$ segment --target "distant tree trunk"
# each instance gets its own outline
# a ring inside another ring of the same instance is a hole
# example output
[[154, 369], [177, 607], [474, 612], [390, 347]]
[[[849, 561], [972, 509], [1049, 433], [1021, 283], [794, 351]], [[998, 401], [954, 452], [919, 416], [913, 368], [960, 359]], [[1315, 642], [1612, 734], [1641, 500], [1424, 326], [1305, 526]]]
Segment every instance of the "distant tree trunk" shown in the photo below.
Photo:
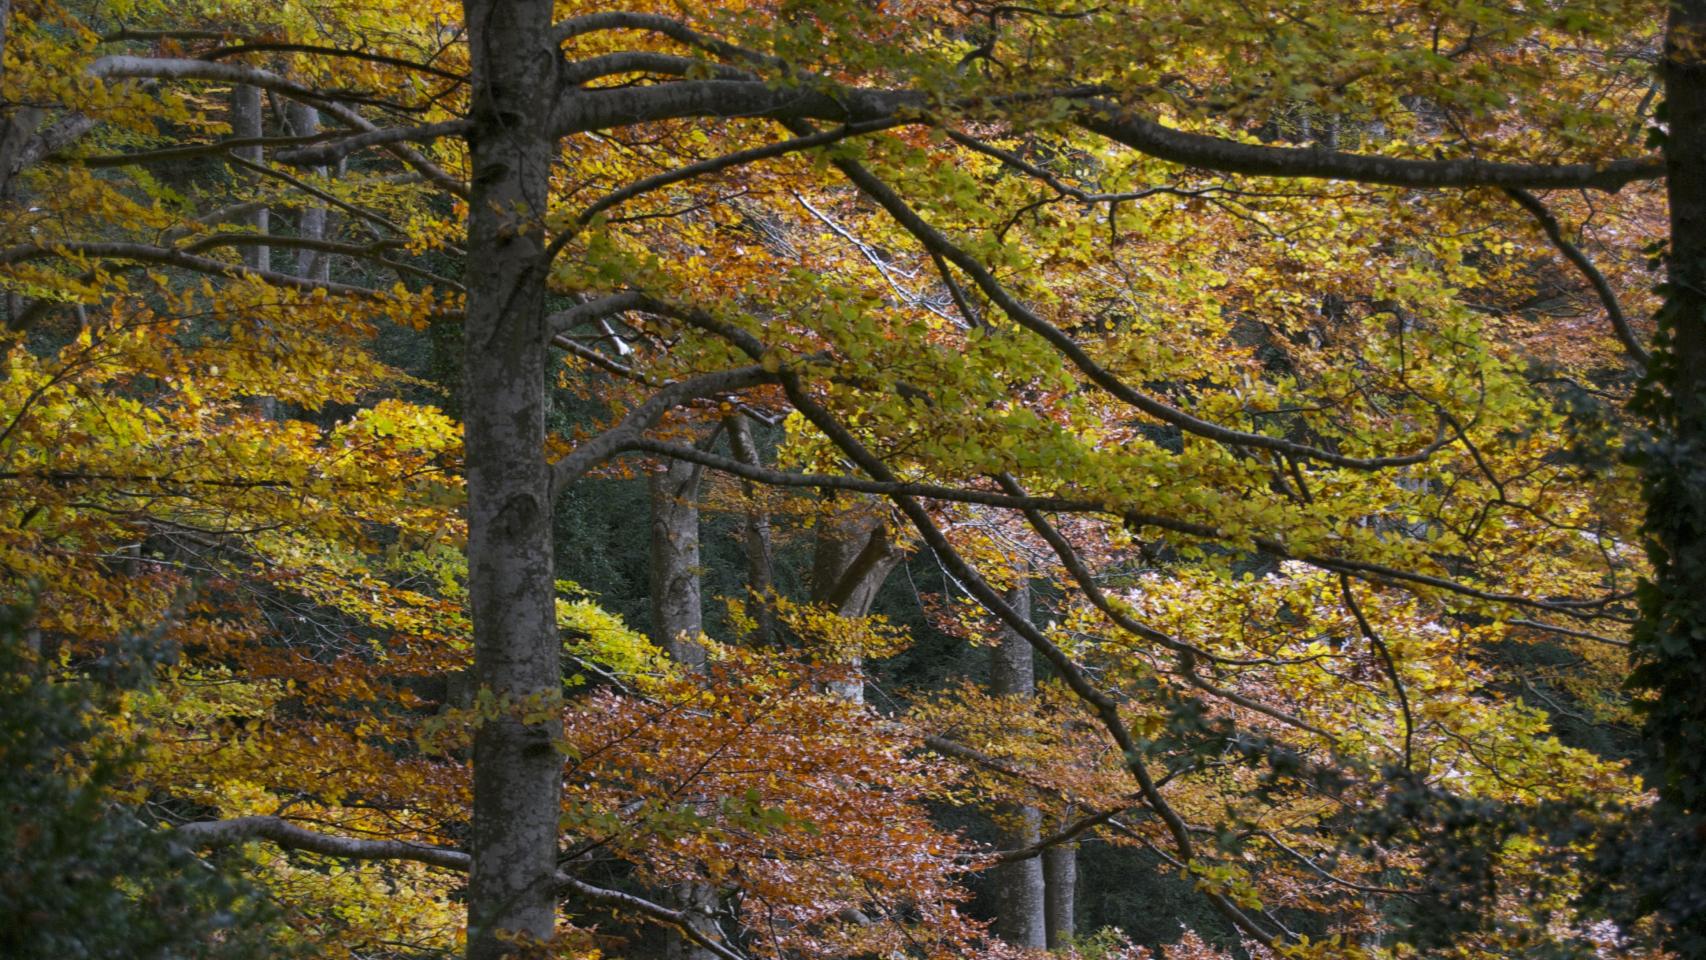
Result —
[[[41, 115], [40, 107], [14, 106], [0, 110], [0, 196], [9, 195], [19, 156], [29, 138], [34, 134]], [[10, 46], [11, 0], [0, 0], [0, 54]], [[0, 80], [4, 79], [4, 58], [0, 56]]]
[[[263, 94], [260, 88], [247, 85], [236, 85], [231, 90], [229, 115], [233, 139], [255, 139], [263, 136]], [[240, 248], [243, 261], [249, 267], [260, 270], [271, 270], [270, 248], [265, 245], [248, 245]], [[266, 206], [257, 206], [239, 219], [263, 236], [269, 233], [270, 213]], [[263, 162], [263, 148], [258, 145], [233, 148], [232, 153], [237, 157], [256, 163]], [[253, 171], [238, 167], [237, 172], [238, 179], [253, 183], [259, 178]]]
[[560, 55], [549, 39], [551, 0], [466, 0], [464, 16], [471, 54], [470, 178], [463, 398], [468, 506], [468, 587], [473, 625], [477, 682], [504, 704], [532, 704], [537, 721], [505, 712], [477, 726], [473, 760], [472, 867], [468, 888], [468, 960], [496, 960], [521, 954], [516, 938], [547, 940], [554, 934], [557, 898], [555, 881], [562, 782], [560, 712], [548, 708], [561, 698], [561, 643], [556, 626], [548, 468], [544, 457], [546, 361], [543, 242], [551, 163], [558, 151], [548, 126]]
[[1051, 950], [1063, 949], [1075, 935], [1075, 902], [1078, 849], [1076, 843], [1064, 843], [1047, 849], [1042, 856], [1043, 871], [1046, 896], [1045, 911], [1046, 945]]
[[[1013, 946], [1041, 948], [1047, 945], [1044, 865], [1040, 858], [1032, 857], [1000, 865], [991, 870], [996, 908], [993, 931]], [[1031, 699], [1035, 694], [1035, 672], [1031, 645], [1014, 631], [1004, 628], [991, 652], [990, 688], [995, 696]], [[1025, 848], [1041, 840], [1042, 815], [1037, 808], [1026, 805], [1010, 805], [998, 812], [998, 846], [1004, 849]], [[1022, 575], [1017, 585], [1006, 596], [1007, 603], [1022, 617], [1030, 616], [1030, 588]]]
[[649, 581], [652, 623], [655, 641], [669, 650], [673, 658], [693, 670], [703, 670], [706, 658], [705, 649], [699, 641], [703, 628], [698, 498], [702, 468], [686, 461], [669, 461], [665, 467], [648, 475], [651, 508]]
[[[757, 500], [761, 489], [750, 481], [742, 480], [742, 488], [749, 501], [743, 526], [748, 572], [748, 587], [755, 596], [764, 597], [774, 589], [774, 554], [768, 513]], [[754, 466], [761, 466], [760, 457], [752, 436], [749, 418], [743, 414], [738, 413], [727, 419], [731, 449], [736, 458]], [[774, 644], [778, 638], [774, 612], [768, 604], [761, 603], [754, 612], [755, 627], [753, 642], [767, 646]]]
[[[264, 106], [263, 91], [257, 87], [237, 84], [230, 90], [229, 115], [233, 139], [250, 139], [262, 137], [264, 130]], [[246, 245], [238, 249], [245, 265], [256, 270], [271, 270], [270, 247], [265, 245]], [[270, 232], [270, 210], [265, 206], [255, 206], [236, 219], [263, 236]], [[271, 396], [255, 396], [249, 401], [253, 409], [264, 419], [275, 419], [278, 415], [277, 403]], [[233, 156], [255, 163], [263, 162], [263, 147], [257, 145], [232, 148]], [[259, 175], [246, 168], [233, 166], [234, 173], [240, 181], [253, 185], [258, 182]]]
[[[286, 102], [286, 113], [291, 135], [300, 137], [314, 135], [320, 131], [319, 111], [314, 107], [292, 100]], [[328, 209], [320, 204], [303, 208], [299, 214], [298, 235], [305, 239], [322, 240], [326, 238], [328, 227]], [[297, 276], [320, 281], [329, 280], [329, 256], [322, 251], [303, 248], [298, 253], [295, 271]], [[325, 176], [326, 169], [322, 167], [312, 170], [316, 175]]]
[[[825, 519], [817, 525], [812, 573], [812, 602], [826, 604], [845, 617], [862, 617], [868, 615], [882, 586], [903, 555], [891, 539], [885, 517], [881, 513], [861, 511]], [[852, 702], [864, 702], [864, 682], [857, 677], [834, 685], [834, 692]], [[850, 665], [858, 672], [863, 664], [855, 657]]]
[[[665, 467], [648, 475], [651, 510], [649, 553], [650, 602], [654, 640], [690, 671], [703, 672], [706, 664], [706, 649], [700, 641], [703, 631], [703, 614], [698, 500], [702, 467], [685, 461], [669, 461]], [[673, 887], [669, 894], [676, 907], [690, 912], [694, 925], [706, 934], [716, 934], [711, 914], [718, 900], [714, 886], [686, 882]], [[665, 953], [667, 960], [714, 960], [715, 954], [687, 940], [678, 930], [665, 930]]]

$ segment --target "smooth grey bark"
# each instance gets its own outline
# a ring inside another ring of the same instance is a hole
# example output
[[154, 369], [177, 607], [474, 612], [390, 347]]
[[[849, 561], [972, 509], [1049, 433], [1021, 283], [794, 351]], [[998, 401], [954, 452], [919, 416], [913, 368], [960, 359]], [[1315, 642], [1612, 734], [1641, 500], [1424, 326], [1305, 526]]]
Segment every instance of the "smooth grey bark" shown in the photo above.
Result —
[[703, 627], [698, 495], [703, 468], [695, 464], [673, 460], [648, 476], [651, 509], [649, 555], [650, 604], [654, 640], [669, 651], [673, 658], [694, 671], [703, 670], [707, 653], [699, 641]]
[[[828, 605], [844, 617], [854, 618], [868, 615], [883, 584], [904, 554], [893, 541], [884, 515], [868, 508], [868, 503], [854, 509], [835, 517], [826, 517], [818, 523], [814, 540], [811, 602]], [[857, 677], [831, 686], [832, 691], [850, 702], [864, 703], [864, 682]], [[857, 673], [863, 665], [856, 656], [850, 664]]]
[[[231, 88], [229, 117], [233, 139], [257, 139], [263, 135], [264, 102], [262, 88], [239, 83]], [[271, 251], [267, 245], [244, 246], [240, 252], [245, 265], [258, 270], [271, 270]], [[270, 231], [270, 212], [266, 206], [257, 206], [244, 214], [239, 220], [264, 236]], [[233, 148], [233, 155], [254, 163], [263, 162], [263, 148], [256, 145]], [[236, 174], [240, 180], [253, 183], [257, 177], [254, 173], [238, 169]]]
[[[998, 865], [990, 871], [996, 910], [992, 929], [1002, 939], [1015, 946], [1040, 948], [1047, 945], [1044, 865], [1037, 856]], [[1035, 696], [1035, 669], [1031, 644], [1011, 629], [1003, 628], [991, 652], [990, 689], [995, 696], [1030, 698]], [[997, 817], [999, 849], [1021, 849], [1041, 841], [1042, 812], [1031, 805], [1005, 805]], [[1005, 598], [1009, 607], [1020, 617], [1030, 617], [1030, 588], [1023, 576]]]
[[[261, 87], [239, 84], [232, 87], [229, 96], [229, 118], [233, 138], [254, 139], [263, 136], [265, 108], [264, 93]], [[251, 202], [244, 205], [235, 220], [263, 236], [271, 233], [270, 210], [263, 204]], [[264, 244], [248, 244], [238, 248], [243, 264], [254, 270], [271, 271], [271, 247]], [[255, 396], [248, 401], [262, 419], [276, 419], [279, 414], [277, 400], [268, 396]], [[258, 164], [263, 161], [263, 148], [257, 145], [233, 148], [230, 153], [243, 160]], [[251, 170], [234, 165], [230, 168], [238, 180], [252, 188], [258, 183], [258, 175]]]
[[[649, 545], [649, 578], [653, 639], [689, 670], [703, 672], [707, 653], [699, 639], [703, 632], [699, 497], [702, 466], [684, 461], [668, 460], [663, 468], [647, 475], [651, 509]], [[691, 882], [676, 885], [668, 892], [673, 906], [687, 914], [693, 927], [705, 935], [716, 936], [712, 915], [718, 900], [714, 886]], [[673, 929], [665, 933], [666, 960], [713, 960], [715, 954]]]
[[[718, 898], [714, 886], [700, 883], [686, 883], [676, 886], [670, 893], [673, 907], [686, 915], [688, 924], [701, 934], [714, 940], [720, 938], [712, 913], [717, 906]], [[665, 960], [716, 960], [717, 954], [705, 947], [692, 941], [680, 929], [666, 929]]]
[[[760, 598], [767, 596], [774, 588], [774, 552], [768, 513], [756, 499], [760, 494], [759, 485], [743, 477], [742, 488], [749, 501], [743, 524], [743, 532], [748, 571], [747, 585], [753, 595]], [[737, 413], [727, 419], [731, 450], [737, 460], [755, 467], [762, 467], [761, 459], [752, 435], [749, 419], [745, 414]], [[773, 645], [778, 639], [775, 614], [769, 604], [761, 600], [753, 613], [755, 624], [753, 641], [761, 645]]]
[[[302, 137], [319, 133], [321, 125], [318, 110], [312, 106], [293, 100], [287, 100], [285, 109], [291, 135]], [[329, 279], [330, 254], [306, 247], [298, 251], [296, 274], [304, 278], [323, 281]], [[303, 208], [299, 214], [298, 234], [305, 239], [322, 240], [326, 238], [329, 212], [325, 206], [316, 204]], [[326, 168], [314, 168], [312, 172], [324, 176]]]
[[1075, 905], [1078, 846], [1077, 842], [1067, 842], [1048, 848], [1042, 854], [1042, 864], [1045, 892], [1045, 918], [1046, 946], [1051, 950], [1063, 949], [1075, 936]]
[[561, 782], [560, 734], [561, 648], [555, 624], [548, 470], [544, 452], [546, 363], [544, 230], [549, 174], [557, 144], [545, 127], [559, 54], [545, 39], [551, 22], [551, 0], [466, 0], [464, 7], [472, 65], [468, 139], [470, 162], [463, 395], [469, 520], [468, 584], [474, 632], [476, 681], [506, 707], [526, 704], [531, 717], [506, 711], [478, 726], [474, 741], [472, 850], [474, 858], [468, 890], [468, 960], [494, 960], [519, 954], [514, 938], [549, 939], [554, 931]]

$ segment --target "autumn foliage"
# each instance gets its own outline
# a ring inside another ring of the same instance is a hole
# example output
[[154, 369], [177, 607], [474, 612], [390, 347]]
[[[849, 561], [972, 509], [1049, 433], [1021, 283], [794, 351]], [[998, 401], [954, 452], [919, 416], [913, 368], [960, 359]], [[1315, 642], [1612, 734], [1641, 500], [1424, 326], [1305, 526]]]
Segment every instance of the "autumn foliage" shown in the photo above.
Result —
[[[0, 602], [30, 613], [11, 637], [21, 689], [90, 682], [139, 634], [155, 645], [144, 679], [63, 708], [89, 729], [55, 776], [98, 778], [101, 809], [231, 878], [209, 901], [242, 900], [269, 949], [356, 960], [477, 954], [766, 958], [1030, 956], [985, 909], [996, 870], [1066, 846], [1197, 898], [1172, 938], [1140, 944], [1111, 922], [1052, 944], [1077, 958], [1663, 956], [1670, 923], [1603, 854], [1654, 802], [1632, 735], [1629, 644], [1647, 559], [1634, 394], [1649, 361], [1667, 193], [1652, 146], [1662, 4], [1588, 0], [1532, 7], [1476, 3], [886, 2], [549, 4], [551, 62], [544, 205], [475, 209], [496, 167], [472, 14], [452, 3], [1, 0], [0, 285], [6, 293], [0, 416]], [[480, 546], [512, 523], [553, 524], [566, 492], [593, 502], [671, 465], [696, 468], [691, 530], [740, 530], [738, 588], [703, 597], [703, 636], [629, 621], [576, 581], [599, 566], [569, 541], [526, 584], [550, 594], [562, 667], [526, 697], [480, 683], [495, 655]], [[561, 769], [551, 930], [469, 934], [478, 743], [496, 729]], [[470, 503], [507, 465], [462, 420], [496, 392], [537, 390], [539, 505]], [[507, 319], [550, 354], [541, 383], [464, 379], [507, 346], [461, 334], [498, 282], [534, 291], [543, 312]], [[1034, 691], [1001, 692], [979, 675], [899, 671], [950, 647], [960, 668], [1006, 642], [1037, 663]], [[539, 247], [510, 277], [470, 269], [470, 221], [499, 223], [482, 255]], [[198, 949], [247, 944], [190, 924]], [[133, 903], [153, 880], [111, 878]]]

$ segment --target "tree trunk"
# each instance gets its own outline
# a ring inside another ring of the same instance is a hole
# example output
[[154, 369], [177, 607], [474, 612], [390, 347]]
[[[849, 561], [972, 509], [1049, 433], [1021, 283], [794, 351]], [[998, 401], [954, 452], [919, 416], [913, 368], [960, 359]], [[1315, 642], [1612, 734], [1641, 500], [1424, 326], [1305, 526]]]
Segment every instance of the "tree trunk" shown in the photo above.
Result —
[[[254, 139], [263, 136], [264, 103], [262, 89], [247, 85], [236, 85], [231, 89], [229, 118], [234, 139]], [[267, 270], [271, 268], [270, 247], [263, 245], [248, 245], [240, 248], [243, 263], [253, 269]], [[239, 219], [258, 234], [266, 235], [270, 228], [270, 214], [268, 208], [261, 206], [255, 208]], [[258, 145], [233, 148], [233, 155], [254, 163], [263, 162], [263, 148]], [[235, 167], [238, 180], [250, 183], [256, 182], [259, 176], [246, 168]]]
[[[766, 597], [774, 588], [774, 553], [768, 514], [757, 498], [761, 494], [758, 485], [743, 479], [742, 488], [749, 501], [743, 525], [748, 571], [748, 588], [756, 598]], [[753, 441], [749, 419], [743, 414], [736, 413], [727, 420], [731, 450], [736, 458], [754, 466], [762, 466], [757, 446]], [[767, 646], [775, 644], [778, 637], [774, 611], [768, 603], [761, 600], [754, 611], [755, 626], [753, 640], [757, 644]]]
[[[883, 583], [904, 555], [890, 538], [885, 517], [881, 513], [860, 511], [825, 519], [817, 526], [812, 573], [812, 602], [829, 605], [845, 618], [867, 616]], [[855, 677], [832, 686], [834, 692], [851, 702], [864, 703], [864, 684], [859, 672], [863, 664], [856, 656], [850, 664], [855, 672]]]
[[[15, 167], [25, 142], [34, 134], [41, 112], [39, 108], [17, 105], [0, 111], [0, 196], [9, 196], [12, 176], [17, 172]], [[4, 80], [4, 54], [10, 47], [11, 0], [0, 0], [0, 81]]]
[[1042, 861], [1046, 895], [1045, 910], [1046, 944], [1050, 950], [1063, 949], [1075, 935], [1075, 902], [1078, 848], [1076, 843], [1064, 843], [1044, 850]]
[[654, 639], [668, 650], [673, 658], [695, 672], [703, 669], [707, 656], [699, 639], [703, 631], [698, 497], [702, 467], [685, 461], [670, 461], [665, 468], [648, 475], [651, 509], [649, 562], [650, 602]]
[[545, 458], [545, 363], [543, 225], [555, 142], [547, 131], [559, 56], [547, 38], [553, 8], [549, 0], [467, 0], [464, 8], [471, 52], [470, 179], [464, 369], [464, 412], [469, 524], [468, 587], [472, 610], [477, 682], [496, 696], [503, 712], [480, 725], [474, 742], [473, 865], [468, 888], [469, 960], [488, 960], [517, 955], [516, 938], [550, 939], [556, 923], [555, 875], [561, 794], [560, 721], [561, 651], [555, 623], [548, 471]]
[[[286, 102], [286, 113], [291, 135], [300, 137], [311, 136], [320, 132], [319, 111], [314, 107], [291, 100]], [[298, 251], [295, 273], [300, 277], [324, 282], [329, 279], [329, 256], [324, 252], [305, 248]], [[298, 235], [305, 239], [322, 240], [326, 237], [329, 212], [325, 206], [313, 205], [302, 209], [299, 215]], [[311, 172], [324, 177], [327, 168], [319, 167]]]
[[[996, 908], [993, 931], [1013, 946], [1041, 948], [1047, 945], [1045, 910], [1044, 866], [1040, 858], [1032, 857], [996, 866], [991, 872]], [[1035, 673], [1032, 647], [1023, 637], [1005, 627], [991, 653], [991, 692], [998, 697], [1032, 698], [1035, 694]], [[1041, 839], [1041, 811], [1027, 805], [1008, 805], [998, 813], [999, 848], [1016, 849], [1033, 845]], [[1022, 618], [1030, 616], [1030, 589], [1023, 577], [1004, 599]]]
[[[649, 553], [650, 600], [654, 640], [690, 671], [703, 672], [707, 653], [699, 638], [703, 632], [703, 618], [698, 497], [702, 467], [685, 461], [669, 461], [665, 468], [648, 475], [651, 509]], [[711, 914], [718, 900], [714, 886], [692, 882], [676, 885], [669, 893], [675, 907], [688, 911], [693, 924], [703, 933], [716, 934]], [[714, 953], [687, 940], [678, 930], [665, 930], [665, 955], [668, 960], [715, 960]]]

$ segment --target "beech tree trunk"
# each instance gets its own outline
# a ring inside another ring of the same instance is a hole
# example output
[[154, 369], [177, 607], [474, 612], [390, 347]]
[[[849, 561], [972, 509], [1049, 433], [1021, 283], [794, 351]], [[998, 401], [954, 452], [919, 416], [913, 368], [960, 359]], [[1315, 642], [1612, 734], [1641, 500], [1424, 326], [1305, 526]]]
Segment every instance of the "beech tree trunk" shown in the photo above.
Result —
[[672, 657], [692, 670], [703, 670], [706, 654], [699, 640], [703, 627], [698, 497], [702, 468], [686, 461], [670, 461], [665, 468], [648, 475], [651, 510], [649, 562], [650, 602], [654, 639], [671, 653]]
[[[762, 597], [774, 589], [774, 553], [768, 514], [756, 498], [760, 495], [760, 488], [750, 481], [742, 480], [742, 489], [751, 502], [746, 511], [743, 525], [748, 571], [748, 587], [755, 596]], [[762, 466], [747, 415], [737, 413], [727, 419], [731, 451], [736, 458], [754, 466]], [[754, 611], [754, 642], [767, 646], [777, 642], [777, 627], [774, 612], [768, 604], [759, 604]]]
[[[707, 651], [699, 640], [703, 632], [703, 616], [698, 497], [702, 467], [685, 461], [669, 461], [666, 467], [648, 476], [651, 510], [649, 553], [650, 600], [654, 640], [691, 671], [704, 671]], [[714, 886], [685, 882], [669, 891], [674, 907], [689, 911], [692, 923], [702, 932], [716, 934], [711, 914], [718, 900]], [[668, 960], [715, 960], [715, 954], [691, 942], [677, 930], [665, 930], [665, 955]]]
[[464, 411], [469, 523], [468, 587], [472, 610], [477, 683], [498, 698], [500, 715], [481, 724], [474, 741], [473, 862], [468, 890], [469, 960], [494, 960], [519, 954], [514, 938], [549, 939], [554, 931], [557, 898], [554, 884], [561, 794], [560, 722], [561, 648], [555, 625], [548, 473], [544, 457], [546, 360], [543, 242], [549, 171], [557, 146], [547, 127], [559, 56], [550, 43], [551, 0], [466, 0], [464, 7], [471, 55], [470, 160]]
[[[263, 136], [264, 103], [262, 89], [247, 85], [236, 85], [231, 90], [229, 115], [233, 139], [253, 139]], [[271, 266], [270, 248], [264, 244], [240, 247], [244, 264], [257, 270], [269, 270]], [[263, 236], [270, 230], [270, 214], [268, 208], [260, 205], [239, 219]], [[256, 163], [263, 161], [263, 147], [257, 145], [233, 148], [232, 153], [238, 157]], [[244, 168], [236, 167], [239, 180], [252, 183], [258, 179], [258, 175]]]
[[[850, 512], [837, 517], [827, 518], [819, 523], [815, 539], [812, 573], [812, 602], [827, 604], [844, 617], [861, 617], [869, 614], [882, 585], [904, 555], [891, 539], [884, 515], [874, 512]], [[864, 702], [864, 682], [857, 677], [832, 686], [835, 693], [852, 702]], [[850, 665], [858, 672], [862, 666], [858, 657]]]
[[[312, 136], [320, 131], [319, 111], [313, 107], [293, 100], [286, 102], [286, 114], [292, 136]], [[299, 214], [298, 235], [306, 239], [321, 240], [326, 238], [329, 212], [325, 206], [315, 205], [303, 208]], [[322, 281], [329, 280], [329, 256], [323, 252], [305, 248], [298, 251], [295, 271], [297, 276]], [[324, 176], [326, 167], [313, 168], [315, 174]]]
[[[1041, 858], [1031, 857], [999, 865], [991, 871], [996, 909], [993, 931], [1013, 946], [1038, 948], [1047, 946], [1044, 866]], [[1023, 637], [1005, 627], [991, 653], [990, 690], [995, 696], [1030, 698], [1035, 695], [1035, 673], [1032, 647]], [[1014, 804], [1001, 811], [998, 817], [999, 848], [1016, 849], [1033, 845], [1041, 839], [1042, 815], [1035, 807]], [[1030, 616], [1030, 589], [1023, 578], [1004, 598], [1021, 617]]]
[[1044, 850], [1042, 861], [1045, 890], [1045, 911], [1046, 945], [1051, 950], [1063, 949], [1075, 935], [1075, 902], [1078, 848], [1076, 843], [1064, 843]]

